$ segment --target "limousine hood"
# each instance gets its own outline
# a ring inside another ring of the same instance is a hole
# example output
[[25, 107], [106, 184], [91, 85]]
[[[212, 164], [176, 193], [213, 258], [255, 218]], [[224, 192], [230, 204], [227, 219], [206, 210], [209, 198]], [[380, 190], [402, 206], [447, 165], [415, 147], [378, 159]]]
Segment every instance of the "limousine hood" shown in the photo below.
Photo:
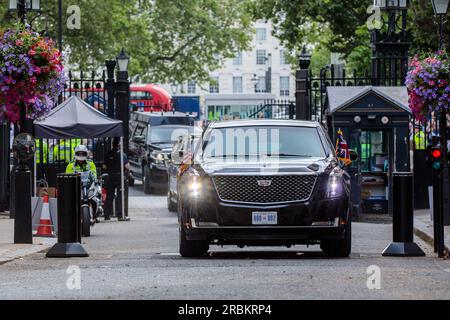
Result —
[[328, 166], [334, 162], [330, 159], [318, 158], [267, 158], [258, 160], [244, 159], [208, 159], [201, 162], [200, 166], [207, 175], [240, 175], [245, 174], [275, 175], [278, 173], [319, 173], [319, 174], [325, 171]]

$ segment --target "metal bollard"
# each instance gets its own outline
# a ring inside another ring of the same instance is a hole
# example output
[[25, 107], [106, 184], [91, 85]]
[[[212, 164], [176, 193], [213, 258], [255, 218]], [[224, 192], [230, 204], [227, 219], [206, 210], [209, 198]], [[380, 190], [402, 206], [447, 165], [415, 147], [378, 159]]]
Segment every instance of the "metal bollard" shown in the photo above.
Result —
[[81, 244], [81, 224], [80, 207], [81, 189], [80, 174], [61, 174], [57, 176], [58, 204], [58, 243], [49, 250], [46, 256], [50, 258], [81, 257], [87, 257], [88, 254]]
[[17, 168], [14, 173], [15, 180], [14, 189], [15, 196], [14, 200], [15, 202], [14, 209], [15, 207], [14, 226], [14, 244], [33, 244], [32, 227], [32, 218], [31, 197], [32, 193], [31, 188], [31, 172], [25, 168]]
[[394, 206], [393, 219], [393, 242], [383, 251], [382, 255], [385, 256], [409, 257], [414, 256], [425, 256], [425, 254], [419, 246], [414, 241], [414, 200], [413, 173], [393, 173], [393, 202]]

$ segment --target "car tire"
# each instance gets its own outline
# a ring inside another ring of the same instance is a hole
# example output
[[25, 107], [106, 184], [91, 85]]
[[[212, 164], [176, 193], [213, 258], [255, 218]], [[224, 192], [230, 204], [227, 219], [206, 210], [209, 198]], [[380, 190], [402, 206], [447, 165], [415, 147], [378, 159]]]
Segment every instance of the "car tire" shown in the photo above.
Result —
[[331, 258], [342, 258], [349, 257], [351, 252], [352, 234], [352, 224], [351, 219], [349, 219], [345, 228], [344, 238], [336, 240], [326, 240], [321, 242], [321, 248], [325, 255]]
[[81, 211], [82, 219], [81, 223], [82, 227], [82, 236], [85, 237], [90, 237], [91, 233], [90, 231], [91, 225], [91, 219], [90, 208], [87, 206], [83, 206]]
[[209, 245], [206, 241], [192, 240], [186, 240], [186, 233], [183, 227], [180, 225], [179, 239], [180, 237], [179, 246], [179, 252], [182, 257], [189, 258], [197, 258], [202, 257], [206, 255], [209, 249]]
[[169, 191], [167, 195], [167, 207], [170, 213], [171, 212], [177, 212], [178, 210], [178, 206], [176, 202], [175, 204], [172, 200], [171, 192]]
[[144, 193], [147, 194], [151, 194], [153, 193], [153, 189], [151, 185], [150, 175], [150, 171], [147, 165], [145, 165], [143, 171], [143, 177]]
[[[202, 257], [206, 255], [209, 249], [209, 244], [207, 241], [197, 240], [187, 240], [186, 235], [185, 227], [184, 226], [184, 222], [186, 218], [185, 214], [181, 212], [179, 219], [180, 223], [179, 224], [179, 252], [182, 257], [189, 258], [197, 258]], [[179, 210], [184, 208], [179, 208], [182, 206], [178, 206]]]

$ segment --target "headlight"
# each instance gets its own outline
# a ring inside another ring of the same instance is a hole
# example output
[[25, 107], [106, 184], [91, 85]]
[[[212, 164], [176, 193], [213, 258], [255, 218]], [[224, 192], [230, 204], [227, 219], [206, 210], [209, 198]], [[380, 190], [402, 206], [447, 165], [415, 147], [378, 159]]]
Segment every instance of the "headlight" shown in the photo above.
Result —
[[199, 177], [193, 177], [189, 187], [191, 194], [193, 198], [198, 198], [200, 195], [201, 185], [199, 179]]
[[200, 176], [196, 170], [195, 169], [191, 169], [188, 174], [190, 178], [189, 181], [188, 187], [188, 191], [189, 195], [196, 199], [200, 197], [201, 191], [201, 185]]
[[330, 174], [327, 187], [327, 192], [326, 197], [330, 199], [331, 198], [336, 198], [341, 196], [345, 194], [344, 190], [343, 181], [342, 171], [343, 170], [338, 167], [337, 166]]
[[165, 162], [165, 157], [163, 153], [157, 151], [153, 151], [151, 154], [151, 158], [155, 161], [156, 164], [164, 164]]

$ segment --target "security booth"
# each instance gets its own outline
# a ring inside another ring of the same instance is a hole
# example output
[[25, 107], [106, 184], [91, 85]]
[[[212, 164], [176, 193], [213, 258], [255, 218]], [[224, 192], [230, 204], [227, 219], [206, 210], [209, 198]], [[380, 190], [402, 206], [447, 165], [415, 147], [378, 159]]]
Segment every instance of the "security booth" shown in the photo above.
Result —
[[352, 179], [351, 197], [353, 205], [352, 212], [356, 215], [361, 213], [384, 214], [393, 214], [392, 194], [393, 195], [392, 172], [410, 172], [411, 166], [409, 142], [409, 127], [411, 111], [408, 102], [408, 95], [406, 87], [378, 87], [368, 86], [356, 87], [328, 87], [324, 114], [330, 137], [333, 141], [337, 141], [337, 131], [341, 129], [350, 148], [356, 151], [359, 155], [358, 160], [353, 162], [348, 169]]

